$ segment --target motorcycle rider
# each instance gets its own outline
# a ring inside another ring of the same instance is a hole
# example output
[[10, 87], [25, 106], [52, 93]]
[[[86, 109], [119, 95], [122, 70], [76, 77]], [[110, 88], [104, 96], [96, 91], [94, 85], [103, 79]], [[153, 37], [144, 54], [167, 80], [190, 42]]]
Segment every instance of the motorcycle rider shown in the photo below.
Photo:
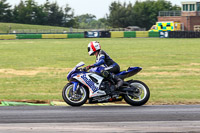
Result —
[[117, 89], [121, 86], [123, 85], [123, 80], [119, 78], [119, 77], [114, 74], [116, 74], [120, 72], [120, 68], [118, 64], [112, 60], [108, 54], [104, 51], [101, 48], [100, 43], [96, 41], [93, 41], [88, 44], [88, 52], [90, 56], [95, 55], [96, 57], [96, 63], [88, 66], [87, 65], [86, 70], [87, 70], [93, 67], [100, 66], [104, 66], [105, 68], [105, 69], [101, 71], [101, 76], [102, 76], [109, 79], [113, 80], [115, 83], [115, 85], [112, 85], [110, 89], [111, 89], [111, 92], [115, 91]]

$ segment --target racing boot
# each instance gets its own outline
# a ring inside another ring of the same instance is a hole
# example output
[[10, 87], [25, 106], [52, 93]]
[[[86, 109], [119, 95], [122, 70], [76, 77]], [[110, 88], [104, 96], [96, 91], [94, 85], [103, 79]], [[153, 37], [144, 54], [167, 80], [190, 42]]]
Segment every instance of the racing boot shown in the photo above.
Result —
[[115, 88], [113, 88], [114, 90], [113, 91], [117, 90], [117, 89], [123, 85], [123, 80], [119, 78], [119, 77], [114, 74], [110, 73], [109, 78], [113, 80], [115, 83]]
[[110, 92], [109, 93], [112, 97], [119, 94], [118, 93], [117, 91], [116, 93], [117, 88], [118, 90], [120, 86], [121, 87], [123, 84], [123, 80], [118, 77], [117, 76], [113, 74], [114, 75], [111, 75], [115, 77], [111, 79], [115, 81], [113, 82], [117, 83], [115, 85], [111, 85], [110, 88]]
[[113, 74], [108, 71], [103, 70], [102, 72], [101, 70], [101, 75], [106, 78], [109, 79], [113, 80], [115, 83], [115, 85], [113, 85], [110, 87], [110, 91], [113, 92], [123, 85], [123, 80], [119, 78], [119, 77], [114, 74]]

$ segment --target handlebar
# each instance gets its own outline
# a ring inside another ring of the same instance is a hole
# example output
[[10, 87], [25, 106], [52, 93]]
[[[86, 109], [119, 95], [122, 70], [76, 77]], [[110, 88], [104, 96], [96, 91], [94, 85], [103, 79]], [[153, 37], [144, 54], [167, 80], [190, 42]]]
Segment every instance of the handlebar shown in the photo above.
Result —
[[84, 71], [87, 72], [86, 67], [82, 68], [80, 68], [80, 71]]

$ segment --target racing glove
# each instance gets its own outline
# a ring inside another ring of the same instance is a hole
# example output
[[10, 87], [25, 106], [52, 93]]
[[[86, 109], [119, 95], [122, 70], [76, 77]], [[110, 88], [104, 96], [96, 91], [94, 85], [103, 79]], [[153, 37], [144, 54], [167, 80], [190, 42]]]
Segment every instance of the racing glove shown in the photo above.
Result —
[[86, 68], [86, 70], [88, 70], [93, 67], [95, 66], [93, 65], [88, 65]]

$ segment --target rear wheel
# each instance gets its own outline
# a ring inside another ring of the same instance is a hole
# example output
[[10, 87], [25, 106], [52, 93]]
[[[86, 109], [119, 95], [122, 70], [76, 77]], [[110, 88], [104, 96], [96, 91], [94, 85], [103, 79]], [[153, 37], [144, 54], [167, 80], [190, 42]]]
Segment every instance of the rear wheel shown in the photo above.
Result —
[[78, 86], [80, 87], [76, 89], [78, 90], [74, 92], [73, 89], [74, 84], [70, 83], [68, 84], [63, 88], [62, 95], [63, 98], [66, 103], [72, 106], [80, 106], [84, 104], [87, 100], [88, 96], [88, 91], [82, 86]]
[[137, 88], [137, 92], [126, 92], [128, 93], [124, 95], [124, 100], [129, 104], [133, 106], [139, 106], [143, 105], [148, 101], [150, 96], [150, 92], [148, 86], [144, 83], [141, 81], [135, 80], [130, 82], [129, 82], [131, 86], [135, 86], [133, 87]]

